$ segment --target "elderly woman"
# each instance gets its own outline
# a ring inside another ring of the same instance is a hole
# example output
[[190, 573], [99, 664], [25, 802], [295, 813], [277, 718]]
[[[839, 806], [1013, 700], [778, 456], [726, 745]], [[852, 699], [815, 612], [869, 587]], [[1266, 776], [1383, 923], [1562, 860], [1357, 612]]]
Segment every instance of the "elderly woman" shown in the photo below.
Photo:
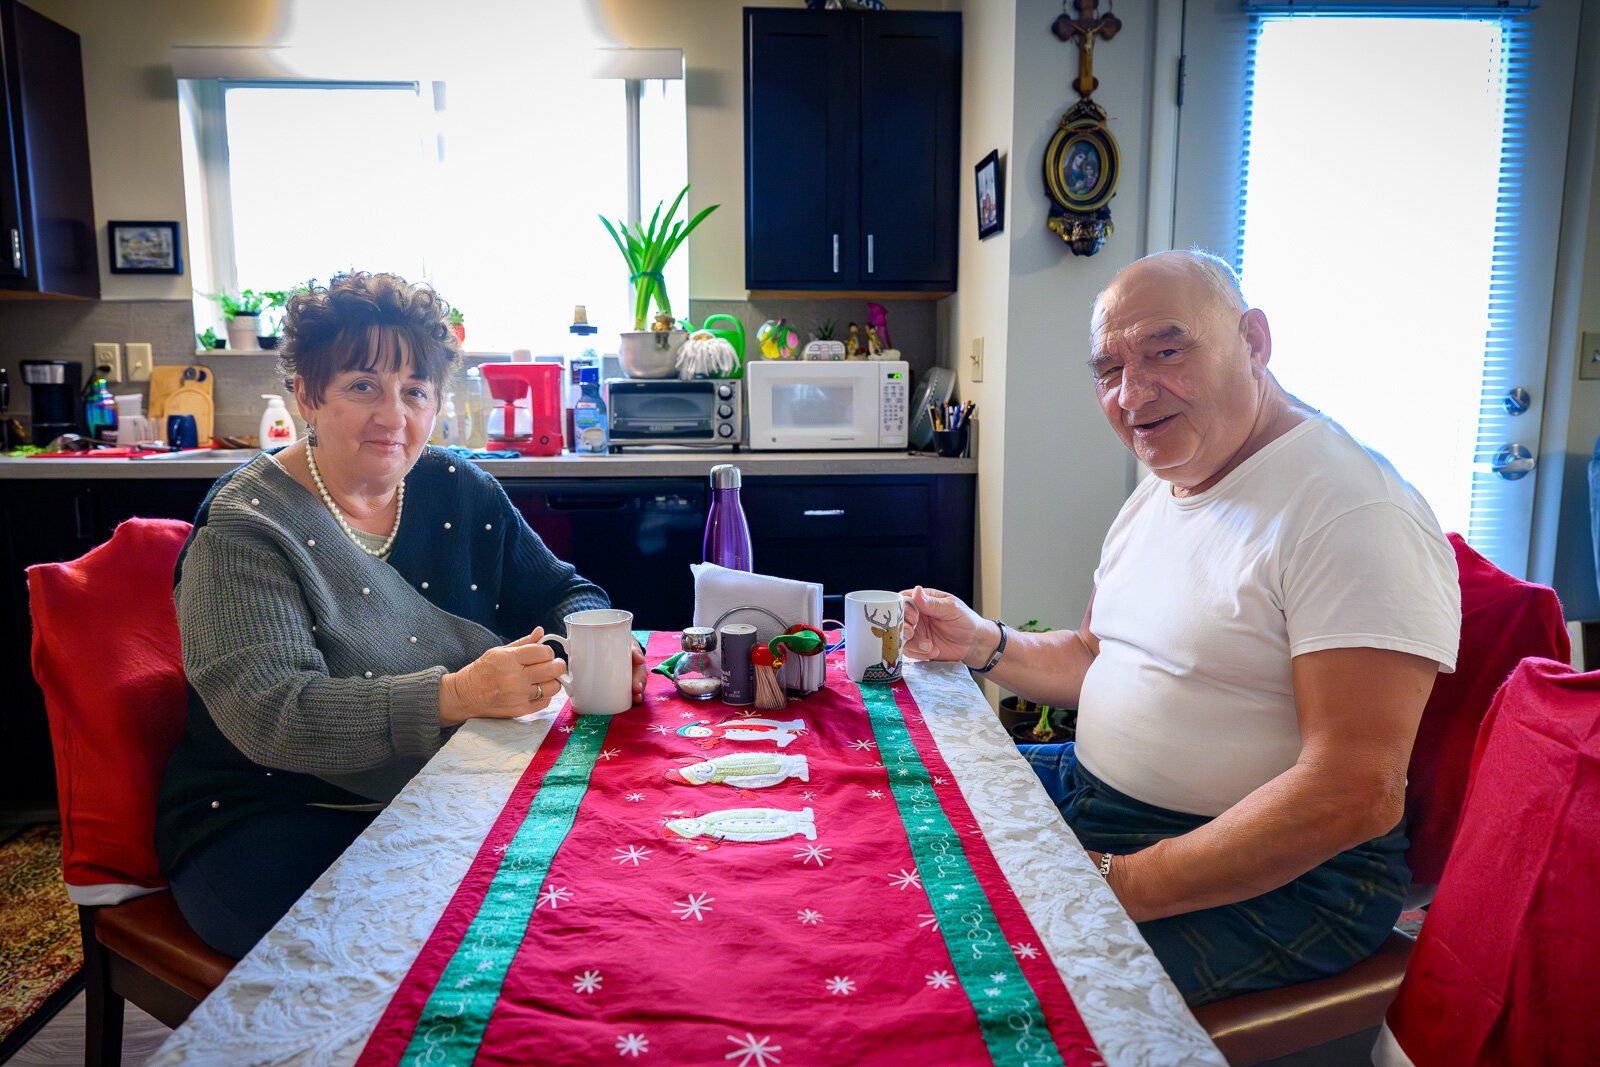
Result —
[[[220, 480], [207, 497], [177, 569], [176, 602], [191, 699], [187, 730], [167, 769], [158, 809], [157, 845], [178, 906], [201, 937], [230, 956], [245, 954], [438, 749], [452, 727], [472, 717], [510, 718], [541, 710], [555, 697], [563, 664], [538, 638], [575, 610], [610, 606], [606, 594], [549, 552], [493, 479], [459, 457], [427, 446], [445, 381], [459, 355], [445, 304], [432, 290], [391, 275], [348, 274], [290, 299], [280, 356], [308, 430], [304, 441], [258, 458]], [[642, 655], [635, 653], [635, 699], [645, 683]]]

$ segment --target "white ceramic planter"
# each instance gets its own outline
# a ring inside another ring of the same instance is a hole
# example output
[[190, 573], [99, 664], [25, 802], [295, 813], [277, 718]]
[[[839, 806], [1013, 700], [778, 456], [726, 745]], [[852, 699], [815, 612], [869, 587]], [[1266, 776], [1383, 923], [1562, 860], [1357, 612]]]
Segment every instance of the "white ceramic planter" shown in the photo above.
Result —
[[233, 350], [257, 350], [258, 344], [259, 314], [239, 314], [227, 321], [226, 329], [229, 348]]

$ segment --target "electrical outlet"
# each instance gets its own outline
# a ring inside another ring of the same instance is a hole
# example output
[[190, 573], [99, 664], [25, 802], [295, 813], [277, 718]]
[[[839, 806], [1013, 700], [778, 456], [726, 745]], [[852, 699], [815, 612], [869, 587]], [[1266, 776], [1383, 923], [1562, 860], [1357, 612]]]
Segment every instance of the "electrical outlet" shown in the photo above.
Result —
[[121, 347], [120, 343], [94, 343], [93, 348], [94, 371], [92, 376], [104, 378], [110, 383], [120, 383], [123, 379], [122, 368]]
[[146, 382], [150, 380], [153, 361], [152, 346], [148, 343], [127, 343], [126, 348], [126, 368], [128, 380], [132, 382]]
[[985, 341], [984, 337], [975, 337], [972, 341], [970, 357], [971, 382], [979, 383], [983, 380]]
[[1583, 379], [1600, 380], [1600, 333], [1584, 332], [1582, 336], [1582, 347], [1580, 353], [1579, 377]]

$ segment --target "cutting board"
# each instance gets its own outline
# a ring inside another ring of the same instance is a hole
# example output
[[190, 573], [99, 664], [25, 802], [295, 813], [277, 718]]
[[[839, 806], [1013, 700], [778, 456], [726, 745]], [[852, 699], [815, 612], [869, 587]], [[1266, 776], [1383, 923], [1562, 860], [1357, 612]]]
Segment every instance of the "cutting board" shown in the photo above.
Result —
[[[201, 365], [178, 366], [168, 365], [152, 367], [149, 400], [147, 409], [164, 439], [166, 418], [171, 414], [192, 414], [196, 416], [197, 434], [201, 445], [209, 445], [211, 440], [213, 403], [212, 398], [213, 375], [210, 369]], [[172, 400], [181, 390], [189, 393], [180, 400], [181, 409], [171, 408]]]

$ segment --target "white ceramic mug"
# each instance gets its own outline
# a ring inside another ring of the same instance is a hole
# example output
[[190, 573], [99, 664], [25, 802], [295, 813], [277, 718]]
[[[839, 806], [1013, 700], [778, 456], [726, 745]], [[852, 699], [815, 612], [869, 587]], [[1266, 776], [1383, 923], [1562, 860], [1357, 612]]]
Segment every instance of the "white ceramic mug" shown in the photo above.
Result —
[[900, 678], [902, 669], [901, 655], [902, 627], [904, 614], [902, 597], [897, 592], [882, 590], [864, 590], [848, 593], [845, 597], [844, 624], [847, 677], [852, 681], [869, 684], [890, 683]]
[[540, 639], [541, 643], [560, 642], [566, 650], [568, 670], [557, 679], [567, 692], [576, 713], [591, 715], [617, 715], [632, 707], [632, 612], [608, 608], [579, 611], [565, 616], [566, 636], [551, 634]]

